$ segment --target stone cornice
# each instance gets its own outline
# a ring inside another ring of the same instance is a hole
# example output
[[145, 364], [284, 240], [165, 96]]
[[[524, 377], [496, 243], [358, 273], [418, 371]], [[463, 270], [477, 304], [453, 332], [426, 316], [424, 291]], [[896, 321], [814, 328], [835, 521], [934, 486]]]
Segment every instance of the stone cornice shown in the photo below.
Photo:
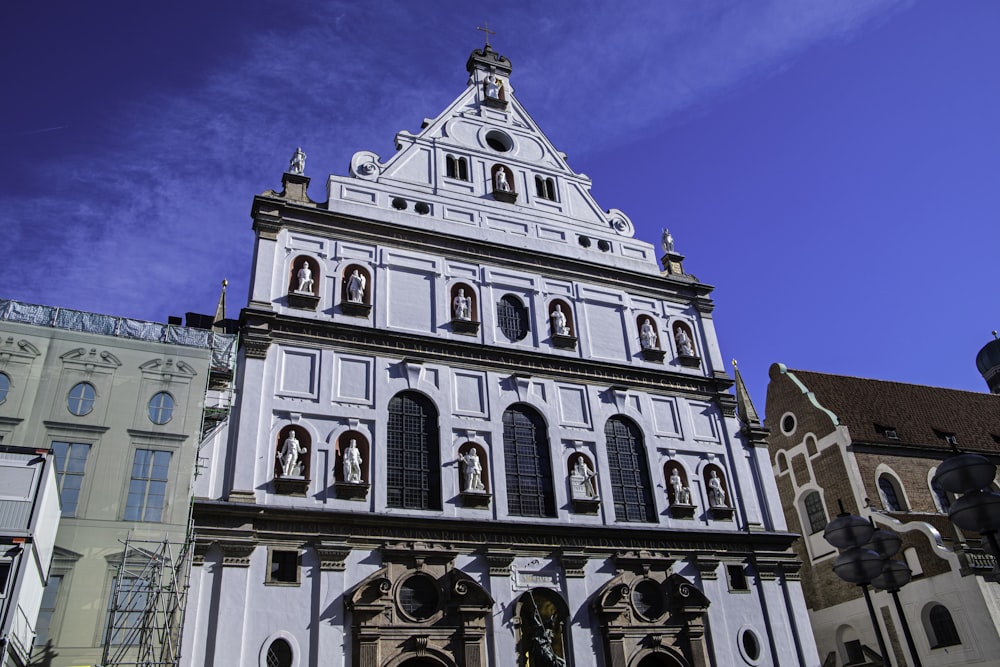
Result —
[[581, 531], [579, 526], [548, 522], [529, 523], [417, 517], [344, 512], [307, 508], [267, 507], [220, 501], [196, 500], [194, 504], [195, 531], [197, 538], [221, 543], [237, 541], [243, 544], [248, 531], [252, 531], [253, 541], [299, 537], [304, 540], [357, 547], [373, 544], [433, 543], [436, 551], [442, 549], [457, 553], [483, 553], [501, 569], [515, 554], [576, 555], [586, 554], [593, 558], [609, 558], [627, 551], [645, 551], [669, 554], [670, 558], [701, 554], [717, 564], [719, 554], [726, 552], [744, 554], [757, 552], [765, 554], [769, 562], [784, 561], [795, 563], [795, 554], [787, 550], [797, 536], [786, 532], [748, 532], [717, 530], [671, 530], [663, 527], [635, 529], [606, 526]]
[[266, 353], [265, 341], [286, 343], [300, 346], [339, 349], [356, 354], [404, 357], [422, 361], [469, 369], [489, 368], [494, 371], [522, 374], [587, 384], [621, 385], [655, 391], [664, 391], [717, 396], [731, 405], [733, 399], [727, 392], [734, 382], [727, 377], [708, 377], [635, 366], [546, 354], [540, 351], [515, 349], [394, 331], [387, 331], [357, 326], [337, 320], [327, 321], [306, 320], [262, 310], [247, 308], [240, 314], [244, 332], [240, 339], [248, 345], [247, 352], [249, 356]]
[[423, 251], [477, 264], [485, 259], [493, 265], [517, 271], [541, 273], [547, 277], [575, 281], [585, 274], [592, 283], [610, 287], [628, 288], [631, 293], [678, 302], [694, 303], [700, 313], [711, 313], [713, 305], [709, 295], [715, 288], [686, 276], [676, 277], [659, 273], [642, 273], [553, 254], [522, 250], [512, 246], [501, 246], [472, 237], [448, 234], [414, 226], [405, 226], [382, 220], [352, 216], [322, 208], [297, 204], [277, 197], [257, 195], [253, 202], [254, 230], [271, 238], [276, 233], [275, 224], [288, 230], [325, 237], [341, 233], [349, 236], [353, 242]]

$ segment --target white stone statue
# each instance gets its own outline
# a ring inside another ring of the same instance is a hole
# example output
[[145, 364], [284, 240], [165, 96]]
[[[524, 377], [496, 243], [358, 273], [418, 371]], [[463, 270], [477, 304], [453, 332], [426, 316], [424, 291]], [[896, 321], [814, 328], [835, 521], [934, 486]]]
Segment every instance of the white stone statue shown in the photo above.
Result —
[[312, 272], [308, 261], [306, 260], [298, 271], [297, 273], [298, 283], [298, 287], [297, 291], [302, 292], [312, 292], [314, 283], [312, 276]]
[[495, 177], [495, 191], [504, 192], [510, 192], [511, 190], [505, 170], [501, 168], [497, 170]]
[[290, 161], [289, 173], [298, 175], [302, 175], [304, 172], [306, 155], [299, 146], [297, 147]]
[[485, 491], [485, 487], [482, 481], [482, 465], [476, 449], [470, 447], [464, 455], [460, 455], [459, 458], [463, 465], [463, 479], [464, 483], [463, 490], [467, 492], [480, 492]]
[[669, 253], [674, 252], [674, 239], [668, 229], [664, 227], [662, 234], [662, 247], [665, 253]]
[[669, 482], [674, 495], [674, 504], [681, 505], [691, 505], [690, 489], [684, 486], [677, 467], [673, 467]]
[[593, 499], [598, 497], [595, 481], [596, 473], [588, 465], [587, 460], [584, 456], [577, 456], [572, 475], [576, 477], [584, 496], [589, 499]]
[[343, 481], [350, 483], [362, 484], [362, 475], [361, 473], [362, 459], [360, 451], [357, 447], [356, 440], [352, 438], [347, 449], [343, 452]]
[[499, 99], [499, 94], [502, 83], [499, 77], [486, 76], [486, 96], [492, 98]]
[[675, 339], [678, 349], [680, 355], [687, 356], [695, 356], [694, 348], [690, 339], [687, 335], [683, 328], [678, 326], [675, 330]]
[[710, 505], [713, 507], [726, 507], [726, 494], [722, 487], [721, 481], [716, 470], [712, 470], [708, 482], [708, 492]]
[[277, 455], [281, 465], [281, 477], [301, 476], [301, 469], [300, 455], [305, 453], [307, 450], [297, 439], [294, 431], [291, 431], [288, 436], [284, 441], [281, 450]]
[[465, 296], [464, 289], [460, 288], [457, 295], [453, 301], [453, 315], [454, 319], [467, 321], [471, 319], [471, 301], [470, 297]]
[[348, 300], [353, 303], [364, 303], [364, 299], [366, 279], [356, 268], [349, 277], [347, 286], [348, 296]]
[[551, 321], [552, 325], [553, 333], [557, 335], [571, 335], [571, 331], [567, 323], [567, 319], [561, 308], [561, 305], [556, 304], [555, 309], [550, 314]]
[[640, 330], [640, 337], [641, 347], [644, 349], [657, 349], [657, 336], [651, 319], [645, 318]]

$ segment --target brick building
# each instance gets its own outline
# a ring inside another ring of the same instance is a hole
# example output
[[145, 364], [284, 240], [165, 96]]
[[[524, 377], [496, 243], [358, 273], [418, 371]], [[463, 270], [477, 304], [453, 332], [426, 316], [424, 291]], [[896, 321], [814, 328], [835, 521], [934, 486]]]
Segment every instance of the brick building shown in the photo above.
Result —
[[[979, 535], [964, 534], [949, 521], [946, 513], [952, 498], [931, 482], [938, 465], [958, 448], [995, 457], [1000, 453], [1000, 396], [795, 370], [778, 363], [771, 366], [766, 408], [769, 448], [789, 528], [802, 534], [795, 547], [803, 561], [802, 584], [823, 665], [863, 664], [877, 658], [875, 638], [860, 589], [840, 580], [831, 569], [837, 551], [822, 537], [825, 524], [839, 513], [839, 502], [847, 512], [872, 519], [878, 527], [898, 532], [903, 542], [901, 554], [913, 572], [913, 580], [898, 593], [923, 665], [999, 664], [1000, 635], [1000, 585], [992, 581], [993, 558], [981, 547]], [[911, 665], [894, 604], [886, 592], [874, 597], [882, 631], [897, 665]]]

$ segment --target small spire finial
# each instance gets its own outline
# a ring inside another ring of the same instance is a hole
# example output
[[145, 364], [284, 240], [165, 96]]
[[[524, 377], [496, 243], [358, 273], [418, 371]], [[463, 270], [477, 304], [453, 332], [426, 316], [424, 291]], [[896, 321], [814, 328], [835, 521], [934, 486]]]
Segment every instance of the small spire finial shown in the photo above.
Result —
[[996, 340], [998, 338], [998, 334], [997, 330], [993, 330], [992, 333], [992, 334]]
[[486, 46], [489, 47], [490, 45], [489, 37], [491, 34], [495, 36], [496, 32], [488, 29], [488, 21], [484, 21], [484, 27], [477, 27], [476, 29], [485, 33], [486, 35]]
[[734, 369], [738, 370], [738, 363], [736, 359], [734, 357], [731, 362]]

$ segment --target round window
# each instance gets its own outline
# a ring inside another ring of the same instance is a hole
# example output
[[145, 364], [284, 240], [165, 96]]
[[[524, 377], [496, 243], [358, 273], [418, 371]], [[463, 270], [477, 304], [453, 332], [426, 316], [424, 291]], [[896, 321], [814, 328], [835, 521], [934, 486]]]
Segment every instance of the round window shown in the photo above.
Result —
[[657, 618], [662, 615], [665, 609], [664, 599], [660, 587], [656, 582], [647, 579], [640, 582], [634, 587], [632, 594], [632, 601], [637, 613], [642, 617], [648, 620], [652, 620]]
[[83, 416], [89, 414], [92, 410], [96, 396], [96, 392], [94, 386], [86, 382], [82, 382], [75, 385], [70, 391], [67, 400], [67, 406], [70, 412], [77, 416]]
[[11, 387], [11, 383], [9, 377], [5, 374], [0, 372], [0, 404], [4, 403], [6, 399]]
[[755, 633], [748, 629], [742, 631], [741, 642], [741, 646], [743, 655], [748, 661], [753, 662], [759, 659], [761, 650], [760, 643]]
[[498, 130], [492, 130], [486, 133], [485, 139], [488, 146], [492, 149], [498, 152], [507, 152], [511, 150], [513, 146], [513, 140], [505, 133]]
[[174, 407], [174, 400], [170, 394], [166, 392], [159, 392], [153, 396], [148, 405], [148, 412], [150, 420], [155, 424], [162, 425], [170, 421]]
[[416, 574], [402, 583], [399, 590], [399, 604], [404, 613], [415, 620], [420, 621], [430, 618], [437, 610], [439, 603], [439, 593], [436, 581], [428, 575]]
[[781, 419], [780, 425], [782, 433], [786, 435], [790, 435], [796, 430], [796, 417], [791, 413], [785, 413]]

